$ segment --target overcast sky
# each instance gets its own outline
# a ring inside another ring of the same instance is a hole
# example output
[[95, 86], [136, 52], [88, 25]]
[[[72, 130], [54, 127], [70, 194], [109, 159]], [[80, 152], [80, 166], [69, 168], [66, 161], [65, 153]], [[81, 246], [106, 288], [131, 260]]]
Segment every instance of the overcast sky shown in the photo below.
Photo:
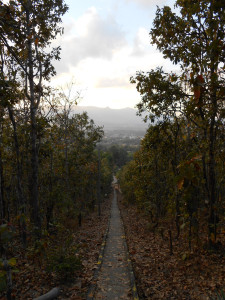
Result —
[[156, 5], [161, 7], [165, 5], [174, 6], [174, 0], [84, 0], [80, 1], [66, 0], [66, 2], [69, 6], [69, 12], [63, 17], [64, 35], [58, 38], [54, 43], [61, 45], [62, 49], [60, 61], [55, 63], [57, 74], [52, 80], [53, 85], [58, 86], [62, 86], [72, 81], [76, 83], [75, 88], [82, 92], [83, 100], [79, 103], [82, 105], [117, 108], [133, 107], [139, 102], [140, 98], [134, 85], [131, 85], [129, 81], [130, 77], [140, 70], [147, 71], [158, 66], [164, 66], [165, 69], [171, 70], [175, 67], [169, 62], [165, 61], [160, 53], [150, 43], [150, 38], [149, 34], [156, 11]]

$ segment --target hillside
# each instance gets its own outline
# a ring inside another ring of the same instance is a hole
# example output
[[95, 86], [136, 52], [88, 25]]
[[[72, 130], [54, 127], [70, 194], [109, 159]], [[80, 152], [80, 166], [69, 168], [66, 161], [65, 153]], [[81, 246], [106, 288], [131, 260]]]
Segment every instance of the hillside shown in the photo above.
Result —
[[105, 131], [118, 130], [127, 131], [131, 131], [138, 132], [136, 131], [145, 132], [147, 128], [147, 124], [142, 120], [142, 117], [136, 115], [137, 110], [130, 108], [116, 109], [112, 109], [108, 107], [104, 108], [95, 107], [91, 106], [76, 106], [74, 113], [80, 113], [86, 111], [91, 119], [93, 119], [96, 125], [103, 126]]

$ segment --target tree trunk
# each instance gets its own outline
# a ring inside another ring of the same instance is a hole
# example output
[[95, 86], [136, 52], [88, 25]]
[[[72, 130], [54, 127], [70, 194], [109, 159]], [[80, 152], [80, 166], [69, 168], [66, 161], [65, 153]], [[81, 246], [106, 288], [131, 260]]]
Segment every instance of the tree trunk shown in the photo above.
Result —
[[53, 154], [51, 151], [50, 164], [50, 176], [49, 193], [49, 202], [47, 203], [46, 216], [46, 227], [48, 231], [49, 229], [49, 225], [52, 220], [53, 216], [54, 202], [55, 201], [51, 198], [53, 197], [52, 194], [53, 188], [52, 184], [53, 168]]
[[[176, 238], [177, 239], [179, 239], [180, 233], [180, 197], [177, 185], [177, 183], [175, 183], [175, 188], [174, 186], [175, 192], [175, 205], [176, 211], [175, 222], [177, 231]], [[176, 120], [176, 125], [177, 127], [175, 132], [174, 143], [174, 160], [172, 164], [173, 173], [176, 178], [178, 174], [178, 168], [177, 170], [178, 162], [177, 152], [178, 143], [177, 143], [180, 127], [180, 126], [177, 119]]]
[[5, 219], [5, 204], [4, 193], [4, 189], [3, 189], [4, 187], [3, 172], [2, 157], [1, 152], [1, 148], [0, 150], [0, 225], [3, 219]]
[[176, 239], [179, 239], [180, 233], [180, 206], [179, 195], [177, 190], [177, 186], [175, 189], [176, 189], [176, 198], [175, 200], [176, 204], [175, 202], [176, 206], [176, 215], [175, 220], [177, 232]]
[[214, 240], [213, 235], [216, 235], [215, 230], [215, 210], [216, 194], [216, 190], [215, 169], [215, 152], [214, 154], [215, 138], [214, 129], [215, 119], [212, 115], [210, 129], [209, 151], [209, 189], [210, 193], [209, 206], [209, 213], [208, 226], [209, 232], [208, 230], [209, 236], [209, 246], [211, 249]]
[[32, 42], [30, 36], [32, 36], [30, 28], [30, 13], [29, 8], [31, 4], [29, 0], [26, 9], [27, 32], [28, 40], [27, 38], [28, 56], [28, 73], [29, 91], [29, 95], [27, 95], [30, 101], [30, 105], [31, 137], [31, 166], [32, 170], [31, 177], [31, 188], [30, 192], [31, 202], [31, 220], [33, 221], [36, 228], [39, 231], [38, 236], [40, 233], [41, 227], [41, 223], [39, 211], [38, 194], [38, 163], [37, 140], [37, 131], [36, 118], [37, 104], [35, 100], [34, 83], [34, 67], [33, 63]]
[[[209, 185], [209, 192], [210, 196], [209, 203], [209, 214], [208, 225], [209, 243], [209, 247], [212, 247], [216, 237], [215, 216], [216, 191], [216, 171], [215, 173], [216, 168], [215, 153], [216, 131], [216, 117], [218, 109], [217, 104], [217, 91], [218, 81], [217, 77], [218, 71], [218, 65], [219, 63], [216, 56], [213, 47], [210, 54], [210, 84], [209, 88], [211, 101], [211, 108], [210, 112], [211, 112], [209, 132], [209, 181], [208, 179]], [[212, 26], [214, 21], [213, 10], [213, 6], [212, 1], [209, 8], [209, 10], [211, 21]], [[213, 41], [214, 37], [212, 32], [211, 40]]]
[[211, 63], [211, 84], [210, 88], [211, 96], [210, 94], [212, 106], [211, 113], [209, 132], [209, 181], [208, 179], [209, 185], [209, 196], [210, 194], [209, 203], [209, 214], [208, 225], [209, 243], [209, 247], [211, 248], [215, 239], [215, 235], [216, 235], [214, 224], [215, 224], [215, 214], [216, 192], [216, 180], [215, 171], [216, 167], [215, 156], [215, 147], [216, 135], [215, 128], [217, 109], [217, 97], [216, 92], [217, 81], [215, 78], [215, 73], [217, 73], [217, 70], [214, 61], [213, 53], [212, 52]]
[[12, 300], [12, 295], [11, 297], [12, 289], [12, 275], [11, 268], [6, 258], [7, 257], [3, 257], [3, 267], [6, 273], [7, 289], [6, 293], [7, 297], [7, 300]]
[[16, 154], [17, 172], [17, 182], [18, 198], [19, 210], [21, 215], [20, 217], [20, 221], [22, 232], [22, 234], [21, 235], [24, 247], [26, 247], [26, 230], [25, 213], [25, 201], [24, 194], [22, 188], [22, 168], [20, 158], [20, 154], [18, 138], [17, 131], [17, 127], [13, 113], [13, 112], [10, 106], [8, 106], [8, 110], [10, 119], [13, 127], [13, 132], [15, 147]]
[[[3, 127], [2, 123], [0, 123], [0, 224], [6, 216], [6, 208], [4, 194], [4, 182], [3, 171], [2, 154], [2, 146], [1, 148], [2, 142], [2, 135]], [[3, 111], [1, 111], [1, 122], [3, 121]]]
[[34, 223], [37, 228], [37, 229], [41, 229], [41, 225], [39, 213], [38, 192], [38, 159], [37, 146], [36, 144], [37, 140], [36, 131], [36, 127], [35, 110], [32, 104], [31, 105], [31, 143], [32, 147], [31, 160], [32, 175], [31, 176], [31, 194], [32, 212], [31, 214], [34, 221]]
[[101, 214], [101, 163], [100, 158], [101, 160], [100, 151], [98, 148], [98, 174], [97, 189], [97, 199], [98, 203], [97, 201], [98, 205], [98, 216], [102, 215]]

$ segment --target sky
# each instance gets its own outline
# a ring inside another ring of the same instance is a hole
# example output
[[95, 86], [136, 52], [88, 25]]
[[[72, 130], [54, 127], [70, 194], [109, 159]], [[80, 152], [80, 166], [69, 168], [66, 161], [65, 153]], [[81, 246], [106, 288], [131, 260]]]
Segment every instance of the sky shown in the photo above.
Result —
[[116, 108], [134, 107], [140, 100], [140, 96], [136, 90], [135, 85], [130, 84], [130, 77], [135, 75], [137, 71], [148, 71], [162, 65], [166, 71], [174, 70], [175, 66], [168, 61], [166, 61], [156, 47], [150, 44], [150, 38], [149, 34], [155, 14], [157, 6], [162, 7], [165, 5], [174, 6], [174, 0], [82, 0], [78, 1], [70, 0], [65, 0], [70, 9], [63, 17], [64, 34], [56, 39], [53, 44], [61, 46], [61, 60], [53, 63], [58, 74], [52, 80], [52, 85], [56, 87], [64, 88], [73, 82], [72, 96], [80, 91], [81, 97], [79, 101], [79, 105], [86, 106], [92, 106]]

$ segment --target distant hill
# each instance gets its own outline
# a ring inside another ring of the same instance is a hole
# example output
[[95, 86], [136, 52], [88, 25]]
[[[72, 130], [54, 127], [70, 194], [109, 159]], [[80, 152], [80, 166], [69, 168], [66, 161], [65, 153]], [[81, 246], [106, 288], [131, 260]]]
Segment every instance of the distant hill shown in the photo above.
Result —
[[104, 108], [95, 107], [91, 106], [76, 106], [75, 111], [74, 109], [73, 113], [81, 113], [85, 110], [87, 112], [89, 117], [94, 120], [95, 124], [99, 126], [104, 126], [105, 131], [106, 130], [117, 130], [140, 131], [145, 131], [146, 130], [148, 126], [142, 119], [142, 117], [136, 115], [137, 111], [137, 110], [130, 108], [116, 109], [112, 109], [108, 107]]

